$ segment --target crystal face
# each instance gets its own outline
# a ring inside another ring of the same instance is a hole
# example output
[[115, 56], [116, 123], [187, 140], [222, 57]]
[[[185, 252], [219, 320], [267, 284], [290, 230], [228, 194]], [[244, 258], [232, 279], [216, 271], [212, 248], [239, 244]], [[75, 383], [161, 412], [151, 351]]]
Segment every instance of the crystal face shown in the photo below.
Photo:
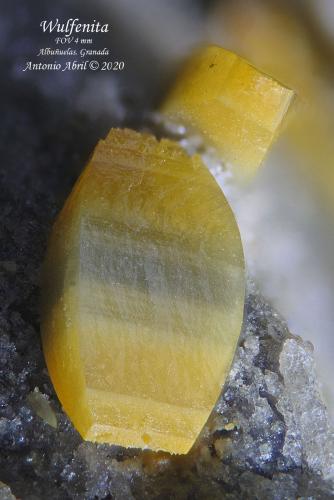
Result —
[[244, 262], [239, 232], [232, 212], [219, 186], [197, 156], [190, 158], [176, 143], [166, 140], [159, 142], [152, 136], [131, 131], [114, 129], [98, 146], [55, 223], [50, 239], [45, 263], [42, 324], [43, 347], [50, 375], [65, 410], [84, 439], [126, 446], [165, 450], [174, 453], [186, 453], [191, 447], [206, 421], [222, 388], [233, 358], [242, 323], [244, 300]]
[[169, 119], [187, 125], [201, 133], [207, 141], [215, 146], [224, 161], [232, 166], [235, 176], [240, 180], [249, 179], [258, 168], [275, 137], [294, 95], [292, 91], [267, 75], [261, 72], [237, 55], [218, 46], [207, 46], [198, 51], [184, 67], [160, 109]]

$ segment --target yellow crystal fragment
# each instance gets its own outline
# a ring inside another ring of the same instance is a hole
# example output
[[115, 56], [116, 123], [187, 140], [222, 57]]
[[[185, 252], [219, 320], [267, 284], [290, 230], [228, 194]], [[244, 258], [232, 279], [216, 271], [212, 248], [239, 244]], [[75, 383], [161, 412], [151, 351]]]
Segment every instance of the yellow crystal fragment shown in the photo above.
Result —
[[249, 179], [257, 169], [273, 141], [294, 94], [287, 88], [267, 75], [259, 71], [239, 56], [218, 46], [207, 46], [198, 51], [187, 63], [163, 104], [161, 110], [170, 120], [187, 125], [200, 132], [207, 141], [215, 146], [224, 161], [232, 166], [235, 175], [240, 179]]
[[197, 156], [190, 158], [176, 143], [166, 140], [159, 142], [152, 136], [128, 130], [112, 129], [105, 141], [100, 141], [82, 175], [73, 190], [55, 224], [50, 238], [45, 266], [44, 300], [42, 320], [43, 347], [50, 375], [63, 407], [82, 436], [88, 440], [112, 443], [128, 447], [145, 447], [177, 453], [186, 453], [191, 447], [206, 421], [225, 381], [235, 350], [242, 322], [244, 299], [244, 265], [242, 247], [236, 222], [227, 201], [214, 179]]
[[[282, 161], [289, 164], [309, 185], [311, 190], [317, 198], [320, 207], [323, 206], [324, 212], [330, 211], [330, 220], [333, 221], [334, 203], [334, 148], [333, 133], [334, 127], [333, 98], [333, 79], [331, 71], [332, 47], [328, 44], [317, 24], [317, 18], [300, 15], [304, 8], [301, 3], [296, 11], [291, 2], [250, 2], [246, 0], [238, 0], [232, 3], [227, 2], [221, 5], [222, 10], [214, 15], [219, 19], [220, 29], [232, 44], [264, 70], [283, 81], [296, 90], [298, 97], [298, 102], [284, 135], [289, 145], [286, 156]], [[321, 2], [316, 3], [308, 5], [310, 12]], [[290, 157], [291, 153], [298, 156], [300, 161]]]

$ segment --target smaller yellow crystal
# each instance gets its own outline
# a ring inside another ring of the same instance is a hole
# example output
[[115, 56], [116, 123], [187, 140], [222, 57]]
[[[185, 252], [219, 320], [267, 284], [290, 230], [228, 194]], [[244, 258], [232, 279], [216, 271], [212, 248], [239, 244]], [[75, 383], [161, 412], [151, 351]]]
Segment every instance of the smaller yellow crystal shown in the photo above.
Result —
[[259, 71], [245, 60], [233, 53], [217, 46], [209, 46], [201, 49], [189, 60], [162, 106], [161, 110], [172, 121], [183, 123], [200, 132], [208, 142], [214, 145], [225, 162], [231, 164], [235, 175], [240, 179], [250, 178], [257, 169], [274, 139], [294, 95], [292, 91], [267, 75]]

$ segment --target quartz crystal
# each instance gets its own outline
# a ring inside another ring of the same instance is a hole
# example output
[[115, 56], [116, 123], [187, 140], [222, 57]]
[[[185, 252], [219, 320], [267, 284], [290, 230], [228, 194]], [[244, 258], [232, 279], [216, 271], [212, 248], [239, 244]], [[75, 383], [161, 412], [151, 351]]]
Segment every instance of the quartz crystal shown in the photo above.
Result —
[[269, 76], [261, 72], [239, 56], [218, 46], [207, 46], [198, 51], [188, 62], [162, 105], [161, 110], [172, 121], [178, 122], [200, 132], [208, 142], [214, 145], [225, 162], [230, 165], [238, 181], [250, 178], [259, 166], [276, 135], [293, 97], [293, 92]]
[[188, 452], [208, 418], [227, 376], [234, 354], [242, 323], [244, 302], [244, 262], [239, 232], [232, 212], [221, 190], [198, 156], [190, 157], [174, 142], [167, 140], [157, 141], [153, 136], [132, 131], [113, 129], [105, 140], [99, 142], [86, 168], [74, 188], [55, 224], [50, 238], [45, 267], [44, 298], [42, 324], [43, 347], [50, 375], [63, 407], [82, 436], [87, 440], [180, 453]]

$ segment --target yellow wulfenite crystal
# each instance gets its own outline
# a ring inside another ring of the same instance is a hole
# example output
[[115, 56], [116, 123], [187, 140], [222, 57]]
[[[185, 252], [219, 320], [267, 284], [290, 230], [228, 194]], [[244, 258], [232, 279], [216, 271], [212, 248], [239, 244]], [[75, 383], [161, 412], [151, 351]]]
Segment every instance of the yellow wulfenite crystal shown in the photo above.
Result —
[[83, 437], [88, 440], [113, 443], [129, 447], [147, 447], [185, 454], [191, 447], [207, 419], [219, 394], [231, 364], [242, 323], [244, 299], [244, 261], [238, 229], [226, 199], [212, 176], [197, 157], [189, 158], [177, 144], [166, 140], [158, 142], [151, 136], [127, 130], [111, 130], [106, 140], [100, 142], [55, 224], [50, 239], [46, 263], [42, 331], [44, 352], [51, 377], [64, 408]]
[[274, 139], [283, 118], [286, 113], [293, 96], [293, 92], [265, 74], [259, 71], [239, 56], [218, 46], [209, 46], [200, 50], [189, 60], [162, 106], [161, 110], [171, 120], [185, 124], [200, 132], [208, 142], [215, 146], [225, 162], [232, 165], [235, 175], [241, 179], [252, 177]]

